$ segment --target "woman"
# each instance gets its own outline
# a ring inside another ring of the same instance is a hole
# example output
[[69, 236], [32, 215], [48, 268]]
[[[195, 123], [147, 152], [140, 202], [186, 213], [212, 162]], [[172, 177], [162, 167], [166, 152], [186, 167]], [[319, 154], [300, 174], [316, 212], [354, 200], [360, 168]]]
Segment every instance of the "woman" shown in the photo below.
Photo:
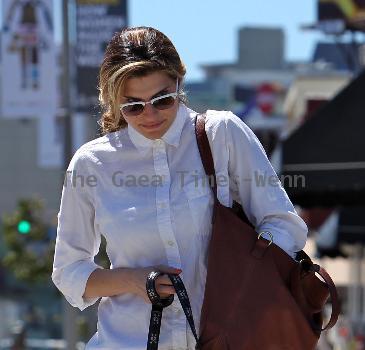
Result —
[[[189, 295], [195, 322], [198, 328], [205, 284], [207, 263], [206, 256], [210, 235], [213, 195], [207, 184], [196, 141], [194, 123], [196, 113], [186, 106], [182, 90], [185, 68], [174, 46], [164, 34], [153, 28], [139, 27], [126, 29], [116, 33], [108, 45], [100, 71], [99, 99], [105, 111], [100, 122], [104, 136], [87, 143], [78, 149], [70, 163], [61, 202], [53, 276], [53, 281], [73, 306], [84, 309], [102, 297], [98, 312], [98, 331], [88, 343], [87, 349], [110, 349], [141, 350], [146, 348], [151, 306], [145, 287], [148, 274], [155, 269], [168, 273], [180, 274]], [[219, 202], [227, 206], [232, 205], [232, 199], [242, 203], [247, 216], [259, 231], [271, 231], [275, 243], [292, 256], [305, 246], [307, 230], [280, 184], [274, 186], [267, 181], [261, 182], [257, 177], [268, 179], [276, 175], [255, 135], [241, 120], [230, 112], [209, 110], [206, 117], [206, 130], [212, 151], [216, 170]], [[195, 342], [178, 299], [163, 312], [159, 349], [194, 349]], [[98, 252], [101, 234], [106, 237], [108, 255], [111, 262], [111, 269], [104, 269], [94, 263], [94, 257]], [[176, 293], [167, 276], [163, 275], [156, 280], [156, 289], [161, 298]]]

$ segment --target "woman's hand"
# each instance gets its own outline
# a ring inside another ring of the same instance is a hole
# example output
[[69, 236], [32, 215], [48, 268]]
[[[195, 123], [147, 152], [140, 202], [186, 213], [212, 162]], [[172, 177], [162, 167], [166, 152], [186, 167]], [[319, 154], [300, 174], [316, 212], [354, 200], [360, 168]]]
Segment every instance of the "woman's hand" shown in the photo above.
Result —
[[[167, 266], [161, 265], [156, 266], [152, 266], [143, 268], [135, 268], [133, 272], [133, 276], [132, 281], [134, 287], [133, 292], [143, 298], [147, 303], [151, 303], [146, 291], [146, 284], [147, 278], [150, 272], [155, 271], [159, 271], [164, 273], [173, 274], [178, 274], [182, 272], [182, 270]], [[175, 294], [175, 290], [170, 279], [169, 279], [167, 275], [163, 275], [158, 277], [155, 281], [155, 286], [157, 292], [161, 298], [167, 298], [170, 294]]]

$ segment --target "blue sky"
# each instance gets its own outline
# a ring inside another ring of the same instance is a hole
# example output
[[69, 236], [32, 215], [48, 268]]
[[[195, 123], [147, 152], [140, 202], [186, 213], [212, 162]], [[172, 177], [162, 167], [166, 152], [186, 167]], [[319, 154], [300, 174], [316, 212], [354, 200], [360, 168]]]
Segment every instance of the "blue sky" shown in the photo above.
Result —
[[291, 59], [309, 59], [312, 54], [315, 42], [319, 39], [326, 39], [322, 34], [311, 31], [303, 31], [298, 27], [302, 24], [314, 23], [316, 19], [316, 0], [257, 0], [253, 1], [245, 0], [186, 0], [182, 1], [166, 0], [130, 0], [129, 5], [129, 25], [134, 26], [141, 25], [152, 26], [164, 32], [174, 43], [187, 67], [187, 80], [197, 80], [204, 77], [198, 65], [205, 63], [226, 63], [235, 61], [237, 53], [237, 29], [242, 26], [266, 26], [283, 27], [286, 37], [286, 58]]

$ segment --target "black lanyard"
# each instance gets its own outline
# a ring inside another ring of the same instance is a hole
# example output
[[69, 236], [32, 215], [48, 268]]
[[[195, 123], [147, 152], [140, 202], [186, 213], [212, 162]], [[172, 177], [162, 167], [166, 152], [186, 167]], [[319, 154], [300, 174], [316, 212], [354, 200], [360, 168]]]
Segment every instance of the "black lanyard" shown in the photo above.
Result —
[[[150, 321], [147, 345], [147, 350], [157, 350], [158, 346], [160, 331], [163, 308], [168, 307], [174, 300], [174, 295], [172, 295], [167, 298], [161, 299], [155, 288], [155, 281], [160, 275], [164, 275], [164, 273], [157, 271], [153, 271], [147, 276], [146, 287], [147, 293], [152, 304], [151, 316]], [[171, 281], [174, 287], [187, 319], [193, 334], [197, 342], [195, 349], [199, 349], [199, 343], [196, 331], [189, 299], [187, 292], [181, 278], [177, 275], [171, 274], [167, 274]]]

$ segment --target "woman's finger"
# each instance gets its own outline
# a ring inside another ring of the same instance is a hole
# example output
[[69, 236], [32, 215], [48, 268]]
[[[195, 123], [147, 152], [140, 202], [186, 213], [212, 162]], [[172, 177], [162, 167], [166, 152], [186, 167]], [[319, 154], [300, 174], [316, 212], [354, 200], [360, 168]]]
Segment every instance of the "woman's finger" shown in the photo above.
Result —
[[161, 296], [165, 294], [166, 295], [176, 294], [175, 293], [175, 289], [172, 287], [161, 285], [157, 286], [156, 285], [156, 290], [159, 295]]
[[172, 267], [163, 265], [159, 265], [155, 267], [160, 271], [164, 273], [173, 274], [178, 274], [182, 272], [182, 270], [177, 268]]
[[162, 275], [161, 277], [161, 275], [156, 279], [155, 284], [168, 285], [172, 285], [172, 283], [168, 276], [166, 275]]

